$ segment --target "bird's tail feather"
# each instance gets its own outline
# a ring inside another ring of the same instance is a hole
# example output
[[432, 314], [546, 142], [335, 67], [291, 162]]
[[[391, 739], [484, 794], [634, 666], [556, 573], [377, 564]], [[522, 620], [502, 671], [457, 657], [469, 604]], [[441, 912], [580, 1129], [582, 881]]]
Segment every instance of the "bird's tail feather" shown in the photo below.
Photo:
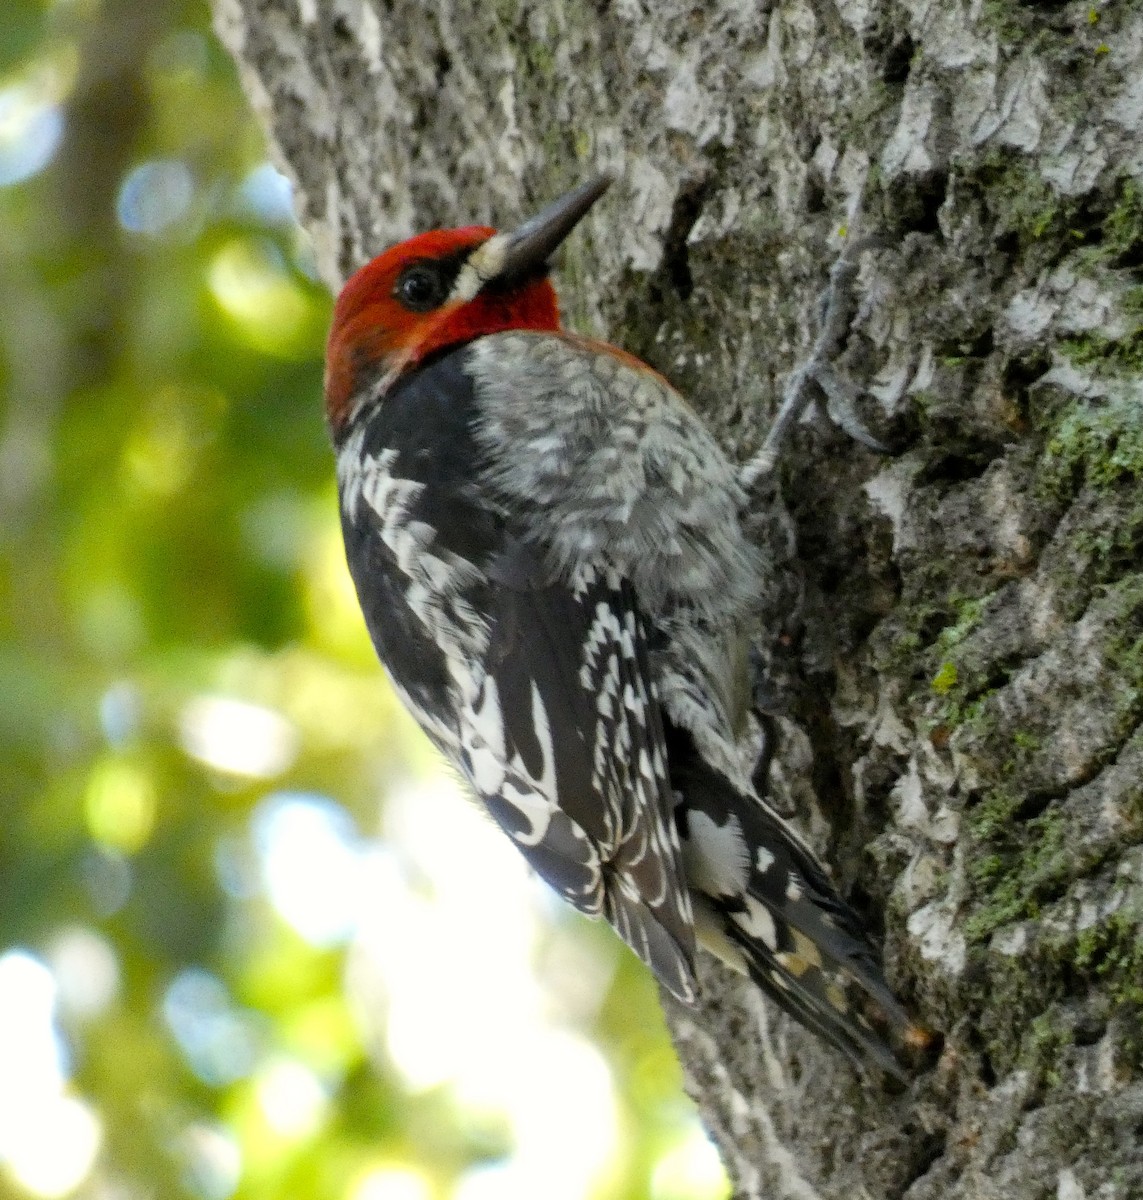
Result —
[[883, 975], [879, 957], [857, 913], [840, 896], [811, 852], [787, 825], [755, 797], [745, 795], [694, 752], [678, 754], [679, 735], [673, 731], [672, 782], [683, 799], [679, 809], [687, 873], [693, 891], [702, 892], [703, 922], [714, 935], [699, 939], [751, 977], [781, 1008], [857, 1062], [870, 1061], [901, 1079], [932, 1060], [940, 1039], [911, 1017], [893, 993]]

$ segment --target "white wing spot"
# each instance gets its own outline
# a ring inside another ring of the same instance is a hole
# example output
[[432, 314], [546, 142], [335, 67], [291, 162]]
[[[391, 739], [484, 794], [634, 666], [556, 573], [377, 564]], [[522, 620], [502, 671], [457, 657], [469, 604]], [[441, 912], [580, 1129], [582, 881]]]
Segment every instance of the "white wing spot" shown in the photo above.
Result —
[[753, 896], [746, 895], [747, 912], [733, 913], [733, 919], [747, 935], [761, 941], [772, 953], [778, 950], [777, 932], [773, 916], [764, 904]]
[[745, 892], [748, 878], [749, 851], [738, 820], [731, 813], [725, 825], [719, 825], [701, 810], [693, 810], [688, 814], [689, 836], [684, 845], [684, 859], [688, 880], [700, 890], [711, 895], [739, 895]]

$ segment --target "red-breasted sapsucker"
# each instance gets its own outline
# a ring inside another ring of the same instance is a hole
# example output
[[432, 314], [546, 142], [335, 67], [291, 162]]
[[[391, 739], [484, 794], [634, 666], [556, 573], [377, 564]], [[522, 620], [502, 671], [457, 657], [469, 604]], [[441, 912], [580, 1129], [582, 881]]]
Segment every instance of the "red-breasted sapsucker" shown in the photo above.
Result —
[[741, 742], [749, 638], [767, 578], [767, 553], [747, 540], [741, 522], [749, 497], [736, 469], [687, 404], [658, 373], [623, 351], [562, 330], [547, 260], [609, 185], [600, 177], [569, 193], [511, 234], [476, 226], [426, 233], [384, 252], [349, 279], [337, 302], [327, 355], [325, 408], [334, 443], [347, 560], [376, 651], [408, 709], [539, 874], [579, 910], [606, 919], [676, 997], [693, 1001], [696, 941], [751, 977], [776, 1002], [846, 1053], [897, 1072], [905, 1050], [928, 1041], [888, 988], [868, 934], [803, 841], [754, 791]]

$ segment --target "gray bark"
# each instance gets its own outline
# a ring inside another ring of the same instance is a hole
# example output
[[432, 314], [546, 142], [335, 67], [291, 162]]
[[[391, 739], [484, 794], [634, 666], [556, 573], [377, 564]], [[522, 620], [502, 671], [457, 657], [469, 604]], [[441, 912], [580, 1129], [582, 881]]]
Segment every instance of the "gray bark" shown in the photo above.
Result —
[[600, 167], [620, 180], [568, 245], [558, 277], [568, 323], [625, 345], [676, 381], [740, 460], [758, 447], [786, 377], [812, 342], [817, 298], [862, 194], [861, 231], [877, 240], [863, 256], [854, 323], [840, 366], [863, 388], [867, 422], [898, 450], [880, 458], [821, 422], [801, 427], [783, 463], [781, 490], [798, 547], [787, 568], [797, 608], [768, 622], [774, 686], [785, 709], [771, 792], [799, 818], [845, 890], [883, 926], [889, 976], [913, 1008], [949, 1039], [939, 1066], [904, 1091], [863, 1075], [766, 1006], [750, 986], [707, 963], [701, 1009], [668, 1012], [689, 1081], [742, 1197], [1002, 1197], [1013, 1200], [1143, 1197], [1143, 734], [1143, 384], [1143, 11], [1138, 4], [941, 0], [614, 0], [217, 0], [217, 21], [290, 173], [331, 285], [385, 246], [424, 227], [481, 221], [504, 227]]

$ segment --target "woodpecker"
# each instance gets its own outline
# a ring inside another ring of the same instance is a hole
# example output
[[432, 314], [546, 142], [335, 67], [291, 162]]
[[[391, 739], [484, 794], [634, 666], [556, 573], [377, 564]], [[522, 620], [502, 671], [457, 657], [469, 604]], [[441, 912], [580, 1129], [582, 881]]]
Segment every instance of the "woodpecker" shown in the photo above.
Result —
[[778, 1004], [856, 1061], [870, 1061], [895, 1074], [930, 1037], [892, 994], [863, 924], [801, 838], [754, 790], [742, 746], [750, 700], [748, 653], [769, 573], [765, 550], [750, 543], [741, 524], [751, 499], [739, 473], [686, 402], [661, 375], [627, 352], [562, 329], [549, 258], [612, 182], [601, 176], [568, 193], [511, 233], [475, 226], [425, 233], [388, 250], [353, 274], [337, 300], [327, 351], [324, 406], [334, 446], [346, 557], [372, 641], [393, 685], [419, 724], [542, 878], [584, 914], [605, 917], [675, 998], [694, 1002], [696, 943], [748, 975]]

